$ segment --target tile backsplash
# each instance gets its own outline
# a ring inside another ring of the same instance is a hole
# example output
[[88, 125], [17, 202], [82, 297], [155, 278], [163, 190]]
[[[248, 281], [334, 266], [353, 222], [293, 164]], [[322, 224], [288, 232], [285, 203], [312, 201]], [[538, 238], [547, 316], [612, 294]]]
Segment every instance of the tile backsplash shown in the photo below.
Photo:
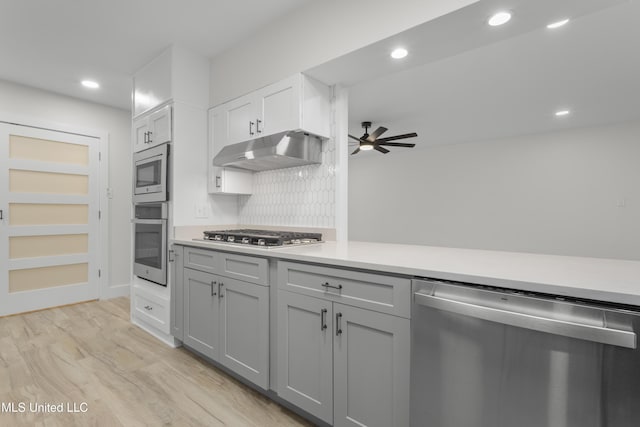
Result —
[[318, 227], [335, 228], [335, 207], [336, 179], [335, 175], [336, 153], [334, 139], [322, 143], [321, 164], [259, 172], [253, 174], [253, 194], [248, 196], [239, 196], [239, 222], [246, 224], [306, 227]]

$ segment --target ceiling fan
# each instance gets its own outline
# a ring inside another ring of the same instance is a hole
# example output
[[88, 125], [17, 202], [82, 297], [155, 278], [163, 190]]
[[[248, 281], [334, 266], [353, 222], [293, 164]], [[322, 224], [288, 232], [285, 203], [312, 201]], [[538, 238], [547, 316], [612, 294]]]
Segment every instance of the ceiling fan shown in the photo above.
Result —
[[415, 144], [409, 143], [396, 143], [390, 141], [394, 141], [408, 138], [417, 137], [417, 133], [416, 132], [405, 134], [382, 138], [378, 138], [389, 129], [383, 127], [379, 127], [369, 135], [368, 130], [372, 125], [372, 122], [366, 121], [362, 123], [362, 127], [366, 130], [362, 137], [358, 138], [349, 134], [348, 136], [354, 140], [358, 141], [359, 145], [351, 154], [356, 154], [362, 150], [375, 150], [385, 154], [386, 154], [390, 151], [382, 146], [390, 146], [411, 148], [415, 147]]

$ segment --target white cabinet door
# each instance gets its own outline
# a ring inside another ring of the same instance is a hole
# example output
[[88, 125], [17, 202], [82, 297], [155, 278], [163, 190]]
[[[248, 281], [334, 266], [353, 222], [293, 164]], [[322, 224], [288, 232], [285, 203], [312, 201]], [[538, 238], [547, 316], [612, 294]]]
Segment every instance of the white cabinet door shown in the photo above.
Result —
[[133, 145], [134, 143], [133, 151], [138, 152], [148, 148], [148, 121], [146, 117], [133, 121]]
[[278, 327], [277, 331], [278, 381], [278, 395], [284, 399], [330, 424], [333, 422], [333, 378], [332, 374], [333, 364], [332, 344], [333, 338], [333, 319], [331, 302], [286, 291], [278, 291]]
[[334, 426], [409, 426], [410, 366], [410, 327], [408, 319], [334, 303], [335, 330], [334, 351]]
[[172, 110], [170, 105], [165, 107], [137, 119], [133, 123], [133, 142], [134, 144], [133, 151], [137, 152], [165, 143], [172, 141]]
[[219, 308], [217, 290], [218, 292], [218, 276], [195, 270], [185, 268], [183, 275], [184, 308], [183, 319], [183, 343], [213, 359], [217, 359], [218, 352]]
[[219, 301], [220, 305], [220, 358], [219, 362], [250, 381], [266, 390], [269, 382], [269, 292], [268, 287], [228, 278], [219, 277], [220, 285]]
[[255, 97], [251, 96], [245, 96], [226, 104], [227, 116], [227, 126], [228, 144], [231, 144], [248, 140], [256, 137], [256, 120], [257, 116], [256, 108]]
[[268, 86], [259, 91], [257, 95], [257, 104], [256, 131], [259, 137], [296, 129], [300, 128], [300, 75], [295, 75], [291, 77], [274, 84]]
[[148, 118], [149, 122], [149, 147], [158, 145], [172, 141], [172, 127], [171, 106], [166, 106], [150, 114]]

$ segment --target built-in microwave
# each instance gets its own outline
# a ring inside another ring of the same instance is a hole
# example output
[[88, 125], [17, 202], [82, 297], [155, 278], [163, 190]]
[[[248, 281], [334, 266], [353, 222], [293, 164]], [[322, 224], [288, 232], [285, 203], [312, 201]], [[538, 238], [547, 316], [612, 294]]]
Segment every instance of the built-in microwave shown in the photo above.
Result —
[[167, 203], [145, 203], [135, 205], [134, 232], [134, 275], [166, 287], [167, 281], [167, 251], [168, 235], [167, 228], [168, 208]]
[[134, 160], [133, 199], [135, 203], [158, 202], [169, 201], [168, 187], [169, 177], [169, 144], [163, 144], [134, 154]]

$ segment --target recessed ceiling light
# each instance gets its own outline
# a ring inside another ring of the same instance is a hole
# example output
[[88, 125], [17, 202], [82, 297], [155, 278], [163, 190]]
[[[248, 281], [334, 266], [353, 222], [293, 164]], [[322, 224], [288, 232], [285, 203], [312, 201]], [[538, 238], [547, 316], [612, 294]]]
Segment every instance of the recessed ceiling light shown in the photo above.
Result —
[[493, 26], [498, 26], [502, 25], [506, 23], [510, 20], [512, 16], [510, 12], [504, 11], [500, 11], [491, 16], [487, 21], [488, 25]]
[[569, 114], [570, 114], [570, 110], [558, 110], [560, 111], [556, 111], [555, 114], [557, 116], [565, 116]]
[[569, 22], [569, 18], [548, 24], [547, 27], [549, 29], [555, 29], [563, 26]]
[[397, 48], [391, 52], [391, 57], [395, 59], [400, 59], [405, 57], [408, 55], [408, 51], [406, 49], [402, 48]]
[[83, 80], [81, 83], [83, 86], [88, 88], [95, 89], [99, 88], [100, 86], [97, 82], [90, 80]]

